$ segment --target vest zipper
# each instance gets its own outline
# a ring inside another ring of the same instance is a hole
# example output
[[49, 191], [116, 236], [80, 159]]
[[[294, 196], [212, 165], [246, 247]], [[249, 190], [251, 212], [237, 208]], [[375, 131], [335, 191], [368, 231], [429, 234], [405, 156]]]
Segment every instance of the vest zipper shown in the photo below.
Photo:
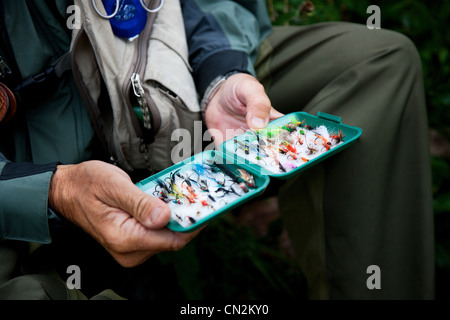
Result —
[[[145, 91], [142, 85], [141, 79], [138, 73], [133, 73], [130, 80], [132, 85], [133, 92], [140, 107], [142, 112], [143, 118], [143, 125], [144, 129], [149, 131], [153, 131], [153, 128], [151, 119], [150, 108], [147, 102], [146, 98]], [[145, 144], [150, 144], [154, 141], [154, 137], [146, 137], [144, 133], [142, 133], [142, 139]]]
[[[132, 61], [132, 66], [129, 71], [123, 86], [123, 93], [125, 94], [127, 106], [136, 135], [141, 138], [140, 152], [144, 154], [148, 169], [152, 172], [152, 167], [149, 161], [148, 146], [154, 141], [155, 137], [159, 130], [161, 125], [161, 117], [156, 105], [148, 92], [147, 93], [142, 85], [141, 77], [145, 72], [147, 59], [146, 58], [153, 24], [156, 19], [157, 14], [150, 14], [147, 22], [147, 26], [137, 40], [135, 54]], [[144, 119], [144, 131], [141, 129], [138, 118], [134, 111], [130, 96], [133, 92], [141, 109]]]

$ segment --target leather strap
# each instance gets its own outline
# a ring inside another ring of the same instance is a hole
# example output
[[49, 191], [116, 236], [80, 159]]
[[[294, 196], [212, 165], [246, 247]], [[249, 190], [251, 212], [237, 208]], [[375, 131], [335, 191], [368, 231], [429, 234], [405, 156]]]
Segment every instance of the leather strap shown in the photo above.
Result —
[[15, 114], [17, 110], [17, 103], [14, 95], [10, 89], [4, 84], [0, 82], [0, 124], [3, 124], [8, 122], [12, 119]]

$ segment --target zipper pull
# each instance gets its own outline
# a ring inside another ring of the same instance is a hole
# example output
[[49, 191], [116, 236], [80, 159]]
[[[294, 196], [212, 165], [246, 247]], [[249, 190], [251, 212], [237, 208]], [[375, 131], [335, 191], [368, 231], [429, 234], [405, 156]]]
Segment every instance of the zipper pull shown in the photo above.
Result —
[[8, 65], [7, 65], [5, 61], [4, 61], [2, 56], [0, 56], [0, 77], [3, 78], [12, 74], [12, 72]]
[[[135, 73], [131, 76], [131, 81], [132, 87], [138, 103], [142, 111], [143, 122], [144, 128], [150, 131], [152, 130], [150, 111], [147, 102], [145, 98], [145, 93], [139, 74]], [[148, 145], [144, 138], [141, 138], [140, 152], [144, 154], [144, 158], [148, 169], [153, 175], [153, 167], [150, 161]]]
[[145, 94], [139, 74], [135, 73], [132, 74], [131, 79], [134, 94], [135, 94], [138, 103], [141, 108], [143, 117], [143, 122], [144, 128], [148, 129], [152, 129], [150, 112], [149, 109], [147, 102], [145, 98]]
[[131, 75], [131, 80], [133, 91], [135, 95], [140, 106], [143, 107], [145, 104], [145, 97], [144, 99], [145, 92], [143, 88], [139, 74], [135, 73], [133, 73], [132, 77]]

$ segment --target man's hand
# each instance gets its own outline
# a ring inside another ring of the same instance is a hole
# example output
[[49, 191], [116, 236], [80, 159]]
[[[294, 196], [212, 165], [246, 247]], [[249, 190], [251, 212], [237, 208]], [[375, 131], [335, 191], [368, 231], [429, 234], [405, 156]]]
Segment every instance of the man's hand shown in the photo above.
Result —
[[[237, 74], [228, 78], [226, 81], [214, 95], [208, 104], [205, 115], [205, 119], [208, 129], [216, 129], [210, 131], [217, 146], [225, 140], [233, 137], [226, 137], [226, 129], [232, 129], [236, 130], [249, 128], [256, 129], [261, 129], [266, 127], [269, 121], [284, 116], [273, 108], [269, 99], [266, 94], [263, 86], [253, 76], [246, 74]], [[214, 131], [219, 129], [219, 133]]]
[[164, 227], [170, 221], [170, 209], [163, 201], [148, 195], [134, 185], [128, 175], [117, 167], [99, 161], [90, 161], [77, 165], [59, 166], [51, 181], [49, 196], [49, 206], [75, 224], [81, 227], [94, 238], [124, 267], [134, 267], [144, 262], [153, 255], [163, 251], [176, 251], [185, 246], [200, 231], [190, 234], [175, 233]]

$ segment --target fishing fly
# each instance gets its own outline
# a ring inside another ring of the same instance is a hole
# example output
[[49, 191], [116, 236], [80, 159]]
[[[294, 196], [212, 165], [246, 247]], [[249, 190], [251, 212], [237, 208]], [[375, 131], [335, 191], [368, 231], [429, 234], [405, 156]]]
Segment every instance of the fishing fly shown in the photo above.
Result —
[[[293, 117], [288, 121], [282, 125], [268, 127], [264, 129], [254, 130], [248, 130], [250, 138], [245, 141], [236, 142], [241, 146], [234, 150], [238, 156], [243, 158], [251, 163], [275, 173], [285, 173], [296, 169], [340, 144], [344, 140], [344, 136], [341, 130], [335, 131], [329, 129], [323, 125], [317, 125], [314, 123], [310, 123], [305, 119], [298, 119]], [[234, 140], [239, 141], [239, 136]], [[264, 157], [267, 161], [262, 161]]]
[[[214, 161], [204, 161], [206, 162], [194, 163], [186, 171], [179, 168], [165, 175], [154, 180], [154, 187], [152, 191], [153, 195], [158, 197], [169, 205], [173, 213], [173, 221], [185, 227], [195, 225], [229, 203], [236, 201], [252, 189], [256, 188], [255, 177], [245, 169], [230, 167], [228, 165], [217, 163]], [[213, 180], [217, 187], [213, 188]]]

